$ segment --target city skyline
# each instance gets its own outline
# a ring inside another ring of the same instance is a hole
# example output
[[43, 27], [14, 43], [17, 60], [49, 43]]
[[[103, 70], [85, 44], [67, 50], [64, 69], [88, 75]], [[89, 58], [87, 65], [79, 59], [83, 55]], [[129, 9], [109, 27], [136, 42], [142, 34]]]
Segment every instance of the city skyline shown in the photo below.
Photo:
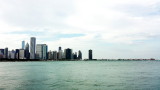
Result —
[[[82, 54], [81, 50], [77, 51], [78, 52], [73, 52], [73, 49], [67, 48], [63, 50], [61, 46], [57, 48], [59, 49], [54, 51], [52, 50], [48, 50], [48, 45], [46, 44], [42, 44], [36, 43], [36, 37], [30, 37], [30, 46], [27, 42], [25, 46], [25, 41], [22, 41], [22, 47], [18, 49], [19, 48], [13, 48], [15, 49], [8, 50], [8, 47], [4, 48], [5, 49], [1, 48], [0, 49], [0, 60], [2, 60], [2, 61], [6, 59], [6, 60], [13, 61], [24, 61], [37, 60], [35, 61], [40, 60], [40, 61], [43, 60], [54, 60], [58, 61], [57, 60], [61, 61], [62, 60], [66, 60], [70, 61], [71, 60], [83, 60], [82, 55]], [[89, 60], [94, 60], [91, 58], [89, 58]]]
[[1, 29], [0, 36], [0, 48], [9, 47], [9, 50], [13, 48], [22, 48], [21, 41], [25, 40], [25, 43], [30, 43], [29, 37], [37, 37], [37, 43], [44, 43], [48, 45], [48, 50], [58, 50], [55, 48], [60, 46], [66, 48], [70, 47], [76, 51], [81, 50], [83, 53], [83, 58], [88, 58], [88, 49], [93, 49], [94, 58], [117, 58], [153, 58], [160, 59], [160, 41], [159, 43], [160, 37], [160, 24], [159, 1], [157, 0], [121, 0], [74, 0], [59, 0], [61, 1], [53, 0], [38, 0], [40, 1], [32, 0], [1, 0], [0, 3], [0, 31]]

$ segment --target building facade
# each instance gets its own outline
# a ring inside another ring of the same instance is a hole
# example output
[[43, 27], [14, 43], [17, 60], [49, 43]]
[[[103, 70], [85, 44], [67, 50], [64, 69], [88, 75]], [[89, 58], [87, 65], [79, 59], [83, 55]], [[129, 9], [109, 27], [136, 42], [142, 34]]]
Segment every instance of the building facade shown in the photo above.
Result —
[[4, 49], [0, 49], [0, 59], [4, 58]]
[[45, 60], [49, 58], [46, 57], [48, 57], [47, 52], [48, 54], [48, 46], [45, 44], [37, 44], [36, 47], [36, 59], [40, 59], [43, 60], [41, 59]]
[[25, 49], [25, 41], [22, 41], [22, 49]]
[[7, 46], [4, 50], [4, 58], [8, 59], [8, 49]]
[[20, 49], [19, 52], [19, 59], [26, 59], [25, 56], [25, 50], [24, 49]]
[[57, 51], [53, 51], [53, 60], [57, 60]]
[[92, 60], [93, 58], [92, 54], [92, 50], [90, 48], [89, 53], [89, 60]]
[[79, 49], [78, 54], [78, 59], [81, 60], [82, 60], [82, 53]]
[[35, 49], [36, 43], [36, 38], [35, 37], [31, 37], [30, 42], [30, 59], [35, 59], [35, 53], [36, 47]]
[[25, 47], [25, 57], [26, 59], [30, 59], [29, 46], [28, 42]]
[[70, 60], [73, 59], [72, 49], [68, 48], [66, 49], [65, 50], [65, 58], [66, 60]]

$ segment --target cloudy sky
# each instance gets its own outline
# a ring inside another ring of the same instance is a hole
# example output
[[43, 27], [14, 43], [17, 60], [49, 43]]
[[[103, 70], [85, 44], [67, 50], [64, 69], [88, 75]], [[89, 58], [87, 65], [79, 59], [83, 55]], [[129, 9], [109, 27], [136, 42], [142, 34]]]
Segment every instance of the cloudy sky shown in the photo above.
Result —
[[10, 51], [12, 49], [21, 48], [21, 41], [24, 40], [28, 42], [32, 36], [36, 37], [39, 44], [44, 43], [48, 44], [50, 50], [57, 50], [60, 45], [63, 49], [68, 48], [72, 48], [74, 52], [81, 50], [83, 54], [83, 58], [88, 58], [88, 50], [91, 49], [93, 50], [94, 58], [152, 58], [160, 59], [160, 0], [0, 0], [0, 48], [9, 47]]

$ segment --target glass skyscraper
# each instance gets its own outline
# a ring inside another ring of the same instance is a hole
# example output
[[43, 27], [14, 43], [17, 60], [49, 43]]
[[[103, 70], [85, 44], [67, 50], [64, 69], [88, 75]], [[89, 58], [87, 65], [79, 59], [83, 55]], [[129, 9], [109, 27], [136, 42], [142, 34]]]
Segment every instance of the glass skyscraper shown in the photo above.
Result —
[[48, 46], [45, 44], [37, 44], [36, 47], [36, 59], [41, 59], [46, 60], [47, 58]]
[[30, 59], [35, 59], [35, 50], [36, 42], [36, 38], [35, 37], [31, 37], [30, 42]]
[[25, 58], [28, 59], [29, 59], [30, 55], [29, 50], [29, 44], [27, 43], [25, 47]]
[[25, 41], [22, 41], [22, 49], [25, 49]]
[[93, 59], [92, 54], [92, 50], [90, 48], [89, 53], [89, 60], [92, 60]]

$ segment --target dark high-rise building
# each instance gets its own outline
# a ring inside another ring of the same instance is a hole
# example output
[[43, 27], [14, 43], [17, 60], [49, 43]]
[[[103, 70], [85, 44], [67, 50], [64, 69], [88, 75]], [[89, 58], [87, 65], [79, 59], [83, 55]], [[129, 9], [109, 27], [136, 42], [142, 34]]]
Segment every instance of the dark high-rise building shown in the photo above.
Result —
[[73, 59], [76, 59], [74, 60], [79, 59], [77, 57], [77, 53], [76, 51], [73, 55]]
[[0, 49], [0, 53], [4, 55], [4, 49]]
[[61, 46], [60, 48], [59, 46], [59, 51], [62, 50]]
[[82, 58], [82, 53], [79, 49], [78, 54], [78, 59], [81, 60]]
[[35, 59], [35, 53], [36, 49], [35, 51], [36, 43], [36, 38], [35, 37], [31, 37], [30, 42], [30, 59]]
[[4, 49], [0, 49], [0, 59], [4, 58]]
[[19, 59], [19, 49], [16, 49], [15, 53], [16, 57], [16, 59]]
[[89, 53], [89, 60], [90, 60], [94, 59], [92, 57], [92, 50], [90, 48]]
[[4, 50], [4, 58], [8, 59], [8, 49], [7, 46]]
[[29, 46], [28, 42], [25, 47], [25, 57], [26, 59], [30, 59]]
[[72, 49], [68, 48], [66, 49], [65, 50], [65, 59], [67, 60], [71, 60], [72, 58]]

